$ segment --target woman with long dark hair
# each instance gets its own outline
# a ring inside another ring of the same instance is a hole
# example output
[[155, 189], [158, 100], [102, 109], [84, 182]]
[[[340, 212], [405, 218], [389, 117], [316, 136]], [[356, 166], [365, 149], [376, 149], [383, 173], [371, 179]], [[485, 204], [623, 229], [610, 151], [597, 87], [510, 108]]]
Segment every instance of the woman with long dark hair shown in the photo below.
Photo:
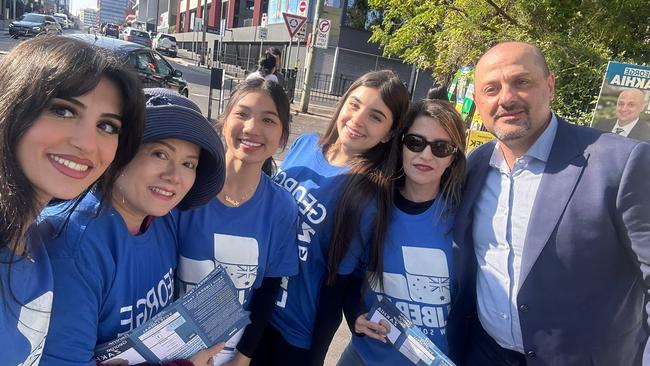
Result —
[[181, 214], [179, 221], [180, 256], [176, 287], [183, 292], [200, 281], [218, 265], [224, 266], [239, 293], [239, 299], [246, 310], [250, 311], [250, 324], [241, 332], [234, 335], [224, 351], [216, 357], [223, 360], [231, 359], [227, 365], [247, 365], [257, 348], [261, 337], [270, 319], [282, 277], [296, 275], [298, 270], [296, 221], [298, 217], [298, 208], [290, 194], [272, 181], [273, 167], [272, 155], [285, 146], [289, 135], [290, 111], [287, 96], [279, 84], [258, 78], [243, 81], [232, 93], [219, 126], [226, 146], [225, 160], [226, 174], [224, 188], [204, 207]]
[[72, 200], [99, 180], [101, 195], [107, 196], [118, 173], [134, 155], [140, 142], [143, 120], [143, 98], [138, 79], [112, 56], [80, 41], [62, 37], [40, 37], [18, 44], [0, 63], [0, 190], [0, 285], [3, 310], [0, 314], [1, 339], [8, 347], [0, 353], [0, 365], [38, 364], [48, 330], [53, 293], [52, 273], [48, 256], [40, 236], [33, 223], [40, 211], [53, 199]]
[[[402, 82], [393, 72], [385, 70], [367, 73], [356, 80], [342, 97], [328, 128], [323, 136], [312, 134], [303, 135], [293, 143], [275, 177], [275, 181], [291, 193], [299, 206], [298, 246], [300, 273], [284, 281], [273, 316], [253, 360], [253, 364], [266, 365], [306, 365], [309, 361], [309, 356], [321, 295], [321, 287], [325, 284], [346, 283], [345, 278], [353, 272], [362, 251], [360, 246], [350, 247], [349, 243], [359, 232], [358, 224], [367, 207], [377, 202], [391, 199], [392, 193], [389, 189], [397, 158], [397, 147], [393, 137], [403, 122], [409, 103], [408, 93]], [[388, 218], [378, 214], [378, 228], [382, 228]], [[340, 314], [341, 307], [327, 310]], [[378, 237], [383, 240], [382, 232], [377, 232]]]
[[[369, 277], [376, 277], [375, 272], [368, 272], [368, 280], [363, 299], [365, 309], [369, 309], [381, 298], [388, 298], [443, 352], [447, 353], [446, 325], [453, 293], [454, 273], [452, 254], [452, 228], [455, 210], [460, 201], [461, 189], [465, 171], [465, 128], [460, 116], [447, 101], [432, 100], [426, 99], [411, 106], [404, 128], [399, 131], [400, 153], [392, 214], [382, 252], [369, 254], [374, 257], [370, 262], [382, 263], [381, 282], [374, 281]], [[344, 366], [383, 365], [387, 366], [407, 364], [413, 362], [392, 346], [388, 337], [390, 325], [384, 322], [378, 323], [370, 321], [365, 313], [357, 317], [355, 324], [355, 333], [337, 365]]]

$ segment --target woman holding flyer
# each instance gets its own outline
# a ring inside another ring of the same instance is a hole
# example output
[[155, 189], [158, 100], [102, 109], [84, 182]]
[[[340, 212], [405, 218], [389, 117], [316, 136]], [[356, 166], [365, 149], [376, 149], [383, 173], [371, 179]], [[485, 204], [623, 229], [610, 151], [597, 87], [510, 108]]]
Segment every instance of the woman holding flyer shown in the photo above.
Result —
[[282, 277], [296, 275], [298, 270], [296, 221], [298, 217], [298, 207], [289, 193], [273, 182], [270, 176], [273, 172], [273, 154], [285, 146], [289, 135], [290, 111], [289, 102], [283, 89], [279, 84], [259, 78], [253, 78], [241, 82], [231, 95], [220, 124], [220, 128], [226, 145], [225, 161], [226, 165], [226, 177], [224, 187], [206, 206], [179, 214], [179, 231], [180, 255], [176, 286], [182, 293], [193, 286], [220, 264], [226, 269], [239, 293], [239, 299], [245, 309], [250, 311], [251, 324], [231, 338], [226, 349], [216, 357], [220, 364], [225, 361], [229, 365], [248, 365], [256, 349], [272, 314]]
[[[428, 99], [414, 104], [410, 109], [404, 128], [400, 131], [401, 147], [400, 172], [396, 185], [393, 211], [383, 252], [378, 259], [383, 263], [383, 287], [376, 281], [368, 280], [364, 296], [365, 308], [370, 310], [381, 298], [387, 298], [421, 330], [443, 353], [447, 353], [446, 322], [453, 294], [454, 272], [452, 256], [452, 227], [454, 220], [454, 212], [459, 202], [465, 167], [465, 128], [459, 115], [448, 102]], [[395, 338], [387, 336], [392, 329], [387, 321], [374, 322], [367, 319], [368, 313], [358, 317], [355, 323], [356, 333], [338, 362], [339, 366], [376, 365], [404, 365], [414, 362], [390, 344]]]
[[[319, 300], [323, 298], [320, 290], [327, 282], [336, 288], [345, 286], [363, 252], [358, 241], [353, 240], [360, 230], [358, 224], [365, 209], [393, 193], [385, 189], [390, 185], [397, 157], [397, 145], [392, 138], [403, 122], [409, 103], [408, 92], [399, 78], [391, 70], [368, 72], [355, 81], [341, 99], [327, 130], [323, 136], [312, 134], [300, 136], [293, 144], [273, 179], [290, 192], [298, 203], [299, 217], [298, 246], [300, 273], [283, 284], [271, 321], [253, 358], [253, 365], [308, 365], [311, 351], [317, 318], [325, 309], [334, 316], [322, 327], [337, 329], [341, 318], [341, 307], [337, 304], [326, 309], [319, 308]], [[381, 224], [389, 218], [381, 216], [376, 219]], [[338, 238], [332, 248], [330, 243], [333, 237]]]
[[[176, 224], [174, 214], [168, 214], [172, 209], [187, 210], [203, 205], [220, 190], [223, 183], [223, 149], [216, 133], [192, 101], [165, 89], [145, 89], [147, 104], [145, 112], [145, 125], [142, 143], [135, 157], [119, 174], [109, 200], [104, 201], [96, 192], [91, 192], [80, 202], [71, 215], [60, 213], [61, 206], [48, 207], [46, 221], [51, 233], [51, 258], [54, 275], [54, 288], [57, 294], [53, 301], [50, 335], [45, 343], [43, 365], [95, 365], [94, 352], [95, 346], [111, 341], [145, 323], [173, 301], [173, 280], [177, 262]], [[194, 365], [206, 365], [220, 346], [197, 353], [192, 360]]]

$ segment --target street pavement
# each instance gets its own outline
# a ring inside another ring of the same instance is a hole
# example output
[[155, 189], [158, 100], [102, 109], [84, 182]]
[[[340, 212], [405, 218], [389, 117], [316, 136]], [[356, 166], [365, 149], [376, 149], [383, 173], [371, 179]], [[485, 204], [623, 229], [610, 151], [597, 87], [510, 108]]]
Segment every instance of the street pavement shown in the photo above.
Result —
[[[182, 71], [184, 79], [188, 82], [189, 96], [201, 109], [204, 115], [208, 115], [210, 70], [204, 67], [196, 67], [196, 60], [192, 59], [190, 54], [181, 52], [177, 58], [165, 57], [174, 67]], [[327, 104], [311, 103], [308, 109], [308, 113], [299, 113], [299, 102], [297, 99], [291, 106], [292, 121], [290, 127], [290, 134], [287, 149], [298, 136], [307, 133], [323, 133], [327, 127], [329, 121], [335, 110], [335, 105]], [[334, 366], [350, 338], [350, 333], [345, 322], [343, 322], [335, 336], [326, 359], [325, 366]], [[24, 39], [19, 40], [13, 39], [8, 35], [8, 30], [0, 30], [0, 57], [4, 57], [6, 53]], [[219, 114], [218, 107], [220, 92], [214, 89], [211, 118], [217, 120]], [[276, 162], [280, 163], [286, 153], [286, 148], [273, 156]], [[227, 78], [236, 84], [238, 80], [227, 74]], [[77, 30], [64, 30], [64, 34], [80, 32]], [[232, 82], [226, 82], [227, 87]], [[228, 97], [227, 91], [224, 98]]]

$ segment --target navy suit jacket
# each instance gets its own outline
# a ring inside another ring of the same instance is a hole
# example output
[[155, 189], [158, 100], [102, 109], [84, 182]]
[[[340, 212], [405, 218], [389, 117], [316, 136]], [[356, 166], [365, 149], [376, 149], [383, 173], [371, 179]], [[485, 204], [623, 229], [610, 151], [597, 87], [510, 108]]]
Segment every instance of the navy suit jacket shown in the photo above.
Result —
[[[647, 121], [639, 120], [629, 133], [627, 137], [648, 142], [650, 142], [650, 125]], [[593, 126], [596, 128], [607, 132], [611, 132], [615, 125], [617, 120], [615, 119], [611, 119], [607, 120], [603, 120], [598, 122]]]
[[[517, 301], [524, 346], [529, 365], [630, 365], [638, 363], [648, 338], [644, 314], [645, 296], [650, 284], [650, 144], [588, 128], [572, 125], [558, 118], [558, 129], [537, 194], [528, 227], [521, 266], [521, 278]], [[478, 147], [468, 158], [468, 173], [462, 201], [457, 212], [454, 233], [454, 253], [458, 283], [458, 293], [452, 305], [448, 326], [451, 356], [461, 365], [471, 322], [476, 320], [476, 259], [472, 234], [473, 206], [485, 181], [495, 143], [491, 142]], [[647, 348], [645, 356], [650, 361], [650, 353]]]

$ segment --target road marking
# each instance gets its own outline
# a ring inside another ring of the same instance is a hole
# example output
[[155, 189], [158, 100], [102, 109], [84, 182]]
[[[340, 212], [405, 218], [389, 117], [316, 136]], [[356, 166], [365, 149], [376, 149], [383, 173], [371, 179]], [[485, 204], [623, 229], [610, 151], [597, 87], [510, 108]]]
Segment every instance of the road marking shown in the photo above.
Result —
[[207, 98], [210, 96], [201, 94], [190, 93], [190, 95], [195, 96], [206, 98]]

